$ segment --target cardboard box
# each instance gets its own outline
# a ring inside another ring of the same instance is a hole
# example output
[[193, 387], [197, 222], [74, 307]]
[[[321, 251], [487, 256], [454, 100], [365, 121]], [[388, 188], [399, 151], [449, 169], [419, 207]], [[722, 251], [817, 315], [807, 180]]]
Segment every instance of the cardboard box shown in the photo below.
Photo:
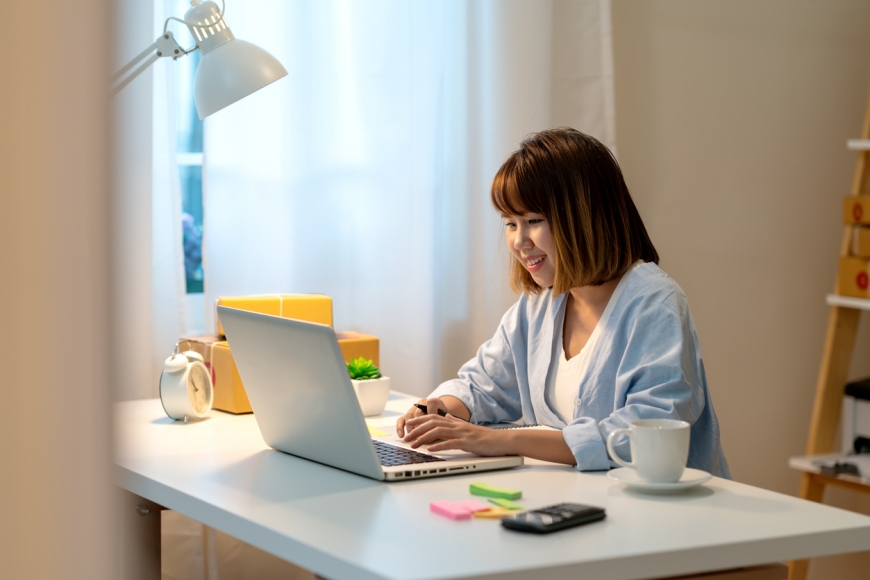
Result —
[[224, 332], [217, 313], [217, 306], [221, 305], [244, 310], [332, 326], [333, 321], [332, 312], [332, 299], [326, 295], [312, 294], [288, 295], [274, 294], [272, 295], [221, 297], [216, 300], [215, 311], [215, 328], [218, 335], [223, 336]]
[[870, 298], [870, 292], [867, 291], [870, 286], [870, 273], [868, 273], [868, 267], [870, 267], [870, 259], [855, 257], [840, 257], [837, 289], [838, 295], [862, 298]]
[[354, 332], [341, 332], [336, 334], [340, 348], [344, 357], [345, 362], [361, 357], [372, 360], [375, 366], [379, 366], [379, 339], [374, 336], [362, 334]]
[[221, 337], [214, 336], [194, 337], [182, 339], [179, 345], [179, 351], [192, 350], [202, 355], [206, 365], [210, 369], [214, 390], [213, 408], [227, 412], [239, 414], [252, 412], [251, 407], [229, 347], [228, 342]]
[[870, 196], [850, 196], [843, 199], [843, 219], [845, 224], [870, 224]]
[[870, 227], [865, 227], [859, 226], [853, 228], [853, 232], [852, 249], [851, 254], [858, 257], [870, 258]]
[[[179, 352], [192, 350], [202, 355], [207, 367], [210, 371], [214, 388], [213, 408], [235, 414], [250, 413], [252, 409], [227, 341], [217, 336], [182, 338], [179, 343]], [[379, 365], [379, 339], [374, 336], [353, 332], [336, 333], [340, 349], [346, 362], [353, 358], [363, 357], [373, 360], [375, 365]]]

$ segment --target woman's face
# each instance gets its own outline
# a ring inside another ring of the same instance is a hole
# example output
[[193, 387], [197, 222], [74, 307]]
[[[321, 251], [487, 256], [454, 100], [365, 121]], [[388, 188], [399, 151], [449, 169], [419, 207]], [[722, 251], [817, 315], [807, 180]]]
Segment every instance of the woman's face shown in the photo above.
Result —
[[555, 244], [548, 223], [541, 214], [531, 213], [520, 216], [503, 216], [506, 228], [506, 239], [508, 247], [511, 252], [529, 272], [536, 283], [543, 288], [552, 287], [555, 277]]

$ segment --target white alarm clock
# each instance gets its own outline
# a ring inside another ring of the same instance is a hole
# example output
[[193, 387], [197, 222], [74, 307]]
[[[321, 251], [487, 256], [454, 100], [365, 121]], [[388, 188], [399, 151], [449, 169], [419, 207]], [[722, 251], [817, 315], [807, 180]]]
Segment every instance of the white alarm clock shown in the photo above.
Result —
[[202, 418], [211, 410], [213, 402], [213, 386], [210, 374], [200, 354], [193, 351], [187, 351], [180, 354], [174, 353], [165, 360], [163, 373], [161, 373], [159, 389], [161, 401], [166, 414], [173, 419], [187, 421], [188, 417]]

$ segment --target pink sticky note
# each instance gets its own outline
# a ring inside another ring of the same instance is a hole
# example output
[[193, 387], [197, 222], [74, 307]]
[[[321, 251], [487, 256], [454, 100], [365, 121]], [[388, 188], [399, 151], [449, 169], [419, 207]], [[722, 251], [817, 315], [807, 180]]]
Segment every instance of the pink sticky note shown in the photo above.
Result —
[[454, 502], [454, 506], [462, 507], [473, 513], [481, 511], [485, 511], [491, 509], [491, 506], [483, 504], [477, 500], [465, 500], [463, 501]]
[[454, 520], [469, 519], [471, 518], [473, 512], [455, 503], [446, 500], [444, 501], [435, 501], [430, 503], [430, 510], [435, 513], [449, 518]]

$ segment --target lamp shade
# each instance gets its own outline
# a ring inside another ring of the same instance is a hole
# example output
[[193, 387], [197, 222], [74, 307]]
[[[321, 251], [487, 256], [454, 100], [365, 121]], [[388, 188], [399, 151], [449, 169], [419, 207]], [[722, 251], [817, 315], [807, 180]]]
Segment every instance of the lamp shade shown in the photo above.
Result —
[[255, 45], [238, 39], [232, 39], [204, 53], [197, 68], [194, 85], [194, 98], [199, 118], [202, 119], [245, 97], [287, 75], [287, 71], [272, 55]]

